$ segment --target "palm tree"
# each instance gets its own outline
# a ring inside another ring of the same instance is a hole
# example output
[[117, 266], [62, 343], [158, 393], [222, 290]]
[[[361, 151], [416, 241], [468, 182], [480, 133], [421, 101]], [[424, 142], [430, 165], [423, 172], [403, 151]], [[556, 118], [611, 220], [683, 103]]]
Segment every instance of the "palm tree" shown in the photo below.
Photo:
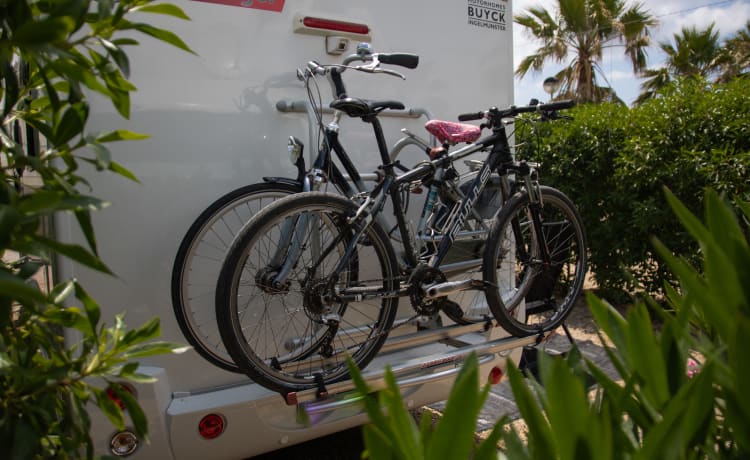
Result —
[[657, 69], [650, 69], [643, 72], [646, 79], [641, 85], [642, 92], [635, 102], [639, 104], [648, 99], [653, 97], [663, 88], [670, 84], [675, 78], [696, 77], [708, 79], [717, 74], [720, 67], [722, 49], [719, 43], [719, 32], [714, 30], [714, 24], [710, 24], [706, 29], [699, 30], [694, 27], [683, 27], [680, 34], [673, 34], [675, 46], [668, 42], [660, 42], [660, 47], [667, 57], [664, 67]]
[[606, 82], [606, 78], [600, 66], [604, 49], [621, 45], [632, 63], [634, 74], [646, 69], [646, 47], [650, 44], [649, 29], [657, 24], [656, 19], [642, 8], [641, 4], [630, 4], [625, 0], [557, 0], [557, 10], [553, 13], [542, 7], [533, 7], [514, 17], [514, 21], [525, 28], [541, 45], [535, 52], [522, 60], [515, 72], [517, 77], [522, 78], [530, 71], [539, 72], [547, 61], [567, 62], [567, 66], [555, 76], [562, 82], [559, 97], [574, 97], [581, 102], [597, 102], [607, 99], [617, 99], [612, 87], [604, 87], [599, 84], [598, 75]]
[[750, 21], [748, 21], [743, 29], [737, 32], [734, 37], [727, 40], [722, 48], [718, 59], [719, 71], [718, 82], [726, 82], [736, 77], [745, 76], [750, 74]]

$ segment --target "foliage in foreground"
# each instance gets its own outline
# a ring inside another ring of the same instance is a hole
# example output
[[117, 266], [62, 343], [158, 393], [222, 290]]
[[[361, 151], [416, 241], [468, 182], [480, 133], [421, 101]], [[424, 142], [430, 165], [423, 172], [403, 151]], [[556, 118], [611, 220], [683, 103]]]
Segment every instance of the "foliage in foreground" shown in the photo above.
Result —
[[[136, 400], [117, 382], [123, 379], [142, 383], [151, 379], [139, 373], [133, 359], [176, 350], [176, 345], [149, 341], [160, 334], [157, 319], [135, 329], [127, 330], [120, 315], [112, 327], [102, 326], [100, 307], [75, 280], [63, 281], [46, 293], [32, 280], [43, 265], [63, 257], [94, 270], [111, 273], [99, 257], [90, 213], [107, 205], [101, 200], [85, 193], [88, 183], [78, 170], [80, 162], [135, 180], [132, 174], [113, 160], [105, 144], [115, 141], [142, 139], [145, 135], [121, 130], [96, 134], [85, 130], [90, 110], [85, 94], [97, 93], [109, 100], [124, 118], [130, 115], [130, 93], [136, 89], [127, 79], [130, 65], [124, 47], [139, 44], [132, 36], [135, 31], [189, 51], [188, 47], [172, 33], [145, 23], [129, 21], [132, 12], [157, 13], [188, 19], [178, 7], [166, 4], [155, 5], [149, 0], [94, 1], [90, 0], [19, 0], [0, 3], [0, 115], [0, 172], [0, 337], [0, 459], [93, 457], [88, 403], [94, 403], [119, 430], [129, 424], [141, 437], [147, 433], [146, 419]], [[84, 247], [55, 240], [38, 230], [58, 212], [74, 214], [88, 246]], [[31, 186], [21, 178], [33, 172], [42, 181], [40, 186]], [[129, 422], [120, 407], [106, 395], [108, 389], [122, 400]], [[67, 348], [62, 336], [82, 337], [76, 347]], [[93, 377], [103, 378], [105, 387], [91, 384]]]
[[489, 436], [478, 444], [474, 439], [474, 430], [479, 413], [489, 392], [489, 384], [480, 390], [478, 359], [474, 353], [465, 362], [457, 377], [448, 399], [443, 417], [433, 426], [430, 412], [424, 411], [419, 426], [405, 408], [395, 379], [389, 368], [386, 373], [387, 388], [376, 394], [370, 392], [359, 371], [350, 361], [349, 368], [358, 392], [363, 396], [364, 406], [371, 422], [363, 428], [366, 450], [363, 457], [375, 460], [406, 459], [472, 459], [480, 460], [497, 459], [497, 443], [501, 435], [502, 425], [498, 424]]
[[[750, 255], [747, 232], [750, 215], [750, 203], [740, 202], [742, 221], [714, 191], [705, 196], [705, 226], [673, 194], [667, 193], [668, 201], [685, 228], [700, 246], [702, 266], [696, 269], [685, 259], [674, 256], [659, 240], [653, 243], [679, 281], [679, 289], [666, 288], [672, 312], [654, 308], [663, 323], [656, 332], [646, 303], [636, 304], [624, 318], [614, 308], [591, 295], [588, 300], [597, 323], [612, 345], [603, 344], [620, 377], [615, 380], [574, 349], [566, 358], [540, 357], [540, 381], [525, 378], [511, 362], [508, 371], [512, 391], [526, 426], [525, 440], [513, 429], [501, 430], [502, 419], [495, 428], [490, 441], [501, 440], [501, 454], [513, 459], [691, 459], [750, 459], [750, 362], [745, 354], [750, 347]], [[487, 389], [480, 390], [476, 375], [468, 386], [466, 375], [477, 372], [474, 360], [468, 361], [452, 393], [442, 422], [452, 430], [417, 435], [409, 424], [394, 381], [380, 397], [380, 405], [389, 409], [387, 418], [373, 396], [366, 398], [366, 409], [373, 422], [365, 428], [366, 449], [372, 458], [468, 458], [424, 448], [440, 436], [447, 438], [443, 443], [459, 442], [473, 433], [476, 414]], [[380, 455], [378, 443], [385, 443], [389, 450]], [[409, 443], [398, 440], [408, 436]], [[591, 392], [589, 382], [596, 384]]]

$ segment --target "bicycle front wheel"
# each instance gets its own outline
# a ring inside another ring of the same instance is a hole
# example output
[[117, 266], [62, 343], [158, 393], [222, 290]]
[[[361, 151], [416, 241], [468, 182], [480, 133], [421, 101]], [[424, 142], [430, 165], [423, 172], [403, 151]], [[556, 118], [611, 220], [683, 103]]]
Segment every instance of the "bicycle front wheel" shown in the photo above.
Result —
[[189, 228], [180, 245], [173, 265], [171, 285], [172, 304], [177, 322], [184, 335], [195, 351], [208, 361], [221, 368], [233, 372], [241, 372], [229, 355], [223, 344], [217, 327], [214, 306], [216, 281], [224, 258], [237, 233], [250, 219], [265, 206], [282, 197], [302, 191], [301, 185], [264, 182], [245, 186], [234, 190], [217, 199], [203, 211]]
[[[578, 211], [568, 197], [558, 190], [548, 187], [540, 186], [541, 201], [538, 206], [530, 203], [527, 191], [517, 193], [504, 205], [490, 233], [485, 254], [483, 271], [487, 283], [486, 294], [489, 306], [498, 323], [512, 335], [525, 336], [551, 330], [559, 326], [572, 310], [582, 289], [586, 270], [586, 237]], [[538, 215], [538, 225], [534, 224], [534, 214]]]
[[[398, 268], [393, 250], [386, 233], [376, 224], [372, 224], [347, 255], [347, 247], [353, 239], [353, 232], [345, 220], [357, 210], [352, 202], [337, 195], [309, 192], [282, 199], [257, 214], [242, 231], [230, 249], [219, 276], [216, 295], [216, 314], [223, 342], [234, 361], [254, 381], [283, 394], [306, 389], [343, 379], [348, 375], [346, 358], [350, 357], [361, 369], [373, 358], [382, 345], [393, 322], [397, 308]], [[339, 263], [344, 269], [337, 278], [331, 274]]]

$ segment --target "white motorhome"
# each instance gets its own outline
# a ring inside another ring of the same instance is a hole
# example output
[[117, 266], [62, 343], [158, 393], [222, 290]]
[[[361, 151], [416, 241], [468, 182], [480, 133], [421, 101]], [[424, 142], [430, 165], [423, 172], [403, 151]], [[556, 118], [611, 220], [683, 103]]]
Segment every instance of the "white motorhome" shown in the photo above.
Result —
[[[416, 53], [421, 58], [418, 69], [402, 71], [408, 79], [348, 72], [345, 76], [350, 95], [364, 98], [401, 100], [408, 108], [396, 117], [381, 117], [389, 146], [401, 137], [401, 127], [427, 137], [418, 107], [438, 119], [455, 120], [458, 113], [511, 105], [513, 97], [511, 2], [507, 0], [400, 1], [302, 0], [181, 0], [175, 2], [193, 19], [189, 22], [149, 14], [148, 20], [177, 33], [198, 55], [192, 55], [140, 36], [141, 46], [130, 48], [132, 80], [139, 90], [133, 94], [131, 121], [122, 120], [108, 102], [93, 103], [91, 130], [123, 128], [152, 135], [149, 140], [123, 143], [112, 148], [114, 156], [141, 180], [135, 183], [103, 174], [89, 175], [95, 193], [113, 204], [94, 216], [100, 255], [117, 276], [107, 277], [64, 261], [56, 267], [59, 279], [77, 278], [103, 307], [103, 318], [111, 324], [114, 314], [125, 311], [127, 324], [138, 325], [153, 317], [161, 318], [163, 340], [186, 343], [175, 317], [171, 297], [173, 265], [182, 237], [198, 215], [218, 197], [241, 186], [262, 181], [263, 176], [297, 176], [285, 148], [290, 135], [304, 140], [307, 153], [316, 151], [315, 140], [308, 139], [308, 118], [292, 108], [306, 97], [295, 71], [307, 62], [338, 63], [362, 41], [369, 41], [375, 51]], [[350, 381], [329, 386], [325, 396], [313, 391], [297, 394], [294, 402], [251, 382], [245, 374], [228, 372], [192, 351], [183, 354], [158, 356], [142, 362], [142, 371], [159, 378], [156, 383], [135, 385], [135, 393], [149, 420], [150, 444], [114, 430], [104, 418], [94, 422], [97, 452], [106, 455], [115, 452], [135, 458], [216, 459], [246, 458], [359, 425], [367, 420], [358, 405], [347, 399]], [[462, 358], [472, 350], [479, 353], [484, 378], [503, 363], [506, 356], [534, 339], [503, 339], [500, 327], [486, 331], [481, 327], [448, 327], [420, 332], [405, 328], [365, 370], [366, 379], [377, 389], [387, 363], [397, 372], [406, 403], [412, 408], [445, 399]], [[361, 172], [372, 172], [378, 164], [378, 155], [370, 126], [357, 119], [343, 119], [341, 139]], [[55, 223], [56, 234], [66, 240], [81, 240], [74, 222], [61, 215]], [[401, 162], [411, 166], [424, 157], [423, 151], [404, 149]], [[297, 417], [301, 409], [312, 415], [310, 426]]]

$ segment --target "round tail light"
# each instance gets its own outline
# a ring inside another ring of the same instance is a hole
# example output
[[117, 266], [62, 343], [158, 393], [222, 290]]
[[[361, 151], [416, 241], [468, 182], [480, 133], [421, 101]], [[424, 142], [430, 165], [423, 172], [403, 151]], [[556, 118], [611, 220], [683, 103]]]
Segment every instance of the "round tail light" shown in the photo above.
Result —
[[216, 414], [208, 414], [201, 419], [198, 426], [199, 434], [205, 439], [215, 439], [223, 433], [226, 427], [226, 422], [223, 416]]
[[494, 385], [498, 384], [501, 382], [504, 375], [503, 371], [500, 367], [496, 366], [491, 369], [489, 374], [488, 377], [488, 382]]

